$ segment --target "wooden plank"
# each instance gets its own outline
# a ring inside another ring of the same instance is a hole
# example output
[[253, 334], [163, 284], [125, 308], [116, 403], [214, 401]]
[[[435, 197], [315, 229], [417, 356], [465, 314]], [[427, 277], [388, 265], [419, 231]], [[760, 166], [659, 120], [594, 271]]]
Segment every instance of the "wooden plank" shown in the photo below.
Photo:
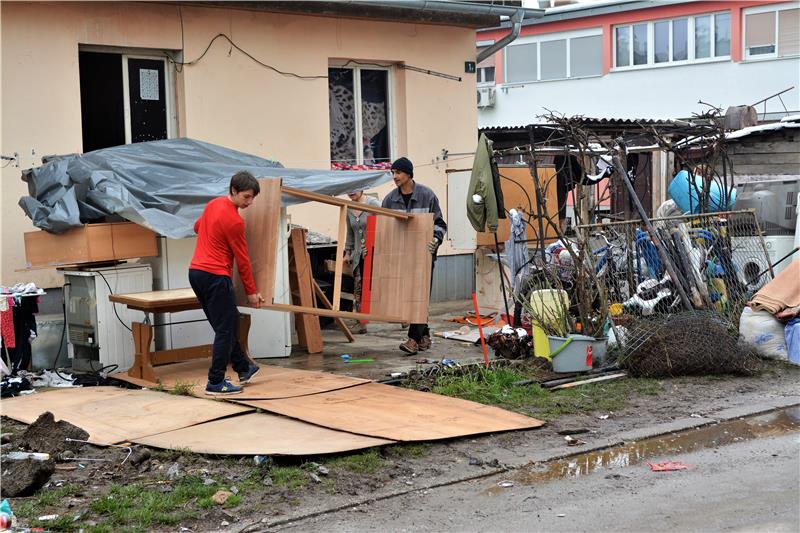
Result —
[[734, 164], [732, 171], [735, 176], [752, 175], [788, 175], [795, 176], [800, 174], [800, 168], [795, 164], [763, 164], [754, 165]]
[[[150, 357], [151, 363], [155, 365], [172, 363], [202, 358], [211, 358], [213, 347], [212, 343], [205, 345], [201, 345], [153, 352]], [[207, 365], [211, 361], [206, 361]]]
[[[508, 211], [513, 208], [529, 214], [536, 214], [536, 200], [533, 181], [528, 166], [500, 166], [498, 170], [501, 176], [500, 183], [504, 198], [505, 209]], [[544, 200], [548, 213], [555, 217], [558, 210], [558, 205], [555, 167], [539, 167], [538, 173], [541, 186], [545, 188], [546, 194]], [[498, 240], [502, 243], [509, 239], [510, 231], [510, 222], [508, 218], [498, 220]], [[495, 247], [494, 234], [486, 232], [477, 232], [477, 246], [484, 246]], [[537, 242], [538, 226], [535, 218], [531, 219], [532, 224], [527, 227], [527, 237], [529, 242]], [[554, 239], [556, 235], [555, 229], [544, 223], [546, 239]]]
[[[137, 444], [167, 449], [187, 449], [195, 453], [230, 455], [309, 456], [345, 452], [395, 443], [394, 441], [363, 436], [329, 429], [275, 415], [264, 413], [249, 413], [242, 415], [200, 424], [173, 431], [135, 439]], [[235, 435], [234, 439], [229, 437]]]
[[251, 411], [241, 405], [183, 396], [179, 396], [151, 390], [134, 390], [115, 387], [87, 387], [50, 390], [33, 395], [2, 400], [3, 415], [28, 424], [32, 423], [38, 416], [47, 411], [52, 412], [56, 420], [65, 420], [87, 431], [90, 435], [89, 440], [96, 443], [115, 443], [132, 440], [138, 437], [169, 431], [220, 418]]
[[175, 309], [180, 307], [180, 310], [197, 309], [201, 307], [194, 292], [191, 288], [177, 289], [120, 294], [115, 294], [109, 295], [109, 300], [113, 302], [123, 304], [132, 309], [151, 312], [176, 312]]
[[[240, 399], [277, 399], [321, 393], [360, 385], [369, 382], [369, 380], [344, 375], [279, 367], [260, 364], [261, 370], [247, 385], [242, 393], [236, 396]], [[172, 389], [178, 384], [191, 389], [191, 394], [205, 399], [204, 391], [210, 361], [206, 359], [189, 361], [155, 367], [156, 380], [167, 389]], [[115, 378], [140, 386], [152, 387], [154, 383], [131, 377], [124, 372], [111, 375]], [[226, 377], [234, 383], [238, 380], [235, 372], [229, 367], [226, 371]]]
[[[295, 317], [295, 327], [298, 334], [298, 342], [310, 353], [320, 353], [323, 348], [323, 344], [318, 314], [311, 314], [301, 310], [306, 309], [314, 309], [315, 299], [312, 286], [313, 280], [310, 261], [306, 246], [306, 230], [301, 228], [293, 228], [290, 234], [289, 242], [290, 270], [289, 274], [293, 305], [293, 310], [302, 314]], [[267, 308], [273, 308], [287, 304], [279, 304], [273, 303], [263, 306]]]
[[383, 215], [398, 219], [406, 220], [412, 217], [411, 214], [403, 212], [351, 201], [322, 194], [288, 187], [282, 187], [282, 192], [289, 195], [304, 199], [341, 207], [347, 207], [366, 212]]
[[740, 165], [760, 165], [783, 164], [793, 164], [800, 168], [800, 151], [792, 153], [765, 153], [757, 154], [753, 153], [743, 154], [733, 154], [730, 158], [735, 170]]
[[392, 316], [351, 312], [345, 311], [337, 311], [319, 308], [285, 304], [278, 304], [275, 303], [266, 305], [262, 308], [280, 311], [306, 314], [325, 317], [360, 320], [366, 320], [379, 322], [396, 323], [404, 323], [408, 322], [407, 318], [396, 315]]
[[742, 142], [728, 141], [728, 147], [729, 155], [752, 154], [787, 153], [800, 153], [800, 142], [784, 141], [760, 142]]
[[347, 227], [347, 207], [343, 205], [340, 209], [335, 266], [334, 279], [334, 285], [332, 299], [332, 309], [338, 311], [340, 307], [341, 289], [342, 281], [343, 261]]
[[[365, 245], [366, 253], [363, 258], [362, 275], [361, 299], [359, 311], [368, 314], [371, 312], [372, 276], [374, 252], [375, 233], [377, 216], [372, 215], [367, 217]], [[361, 323], [367, 324], [366, 320]]]
[[498, 408], [450, 397], [373, 383], [369, 383], [350, 388], [319, 394], [280, 400], [235, 400], [236, 402], [325, 427], [358, 434], [400, 441], [435, 440], [502, 431], [536, 428], [544, 425], [542, 421]]
[[[241, 211], [241, 215], [245, 223], [245, 234], [252, 271], [257, 290], [264, 298], [266, 302], [271, 302], [273, 298], [276, 272], [277, 252], [277, 246], [279, 241], [281, 200], [281, 179], [259, 179], [260, 192], [251, 205], [246, 209]], [[237, 268], [232, 275], [239, 305], [248, 306], [247, 299]]]
[[[346, 336], [349, 342], [354, 342], [355, 339], [351, 331], [340, 317], [334, 317], [334, 321]], [[322, 302], [326, 309], [332, 309], [332, 305], [325, 294], [314, 279], [314, 287], [316, 295]]]
[[376, 223], [372, 271], [372, 276], [369, 320], [381, 321], [375, 317], [397, 316], [403, 318], [402, 322], [415, 323], [427, 323], [432, 261], [427, 246], [433, 236], [433, 215], [429, 213], [415, 215], [408, 222], [379, 216]]
[[553, 387], [549, 390], [555, 390], [571, 388], [588, 384], [614, 380], [621, 379], [627, 377], [627, 373], [616, 373], [618, 374], [613, 374], [590, 379], [586, 380], [575, 381], [570, 383], [567, 383]]

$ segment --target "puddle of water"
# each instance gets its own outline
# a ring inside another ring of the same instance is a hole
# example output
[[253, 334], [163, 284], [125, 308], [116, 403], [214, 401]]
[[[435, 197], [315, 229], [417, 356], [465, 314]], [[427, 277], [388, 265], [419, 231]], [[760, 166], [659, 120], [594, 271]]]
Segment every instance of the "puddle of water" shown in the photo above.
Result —
[[[517, 484], [528, 485], [562, 479], [577, 478], [591, 474], [595, 471], [612, 467], [625, 467], [637, 465], [660, 456], [682, 454], [708, 448], [714, 448], [739, 442], [791, 433], [800, 432], [800, 406], [753, 417], [728, 421], [683, 432], [645, 440], [599, 451], [591, 452], [555, 461], [544, 463], [518, 471], [508, 479], [514, 479]], [[503, 492], [502, 488], [494, 486], [487, 490], [491, 493]]]

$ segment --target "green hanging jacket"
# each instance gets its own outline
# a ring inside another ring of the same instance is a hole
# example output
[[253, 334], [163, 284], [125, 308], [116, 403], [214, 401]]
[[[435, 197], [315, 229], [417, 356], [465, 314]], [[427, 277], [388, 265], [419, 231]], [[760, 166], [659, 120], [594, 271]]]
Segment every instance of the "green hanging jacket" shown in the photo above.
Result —
[[[491, 163], [492, 155], [492, 143], [485, 134], [481, 134], [476, 151], [466, 200], [467, 204], [467, 216], [474, 229], [479, 232], [487, 231], [494, 232], [498, 229], [498, 211], [493, 180]], [[480, 203], [475, 203], [472, 197], [477, 194], [484, 200]]]

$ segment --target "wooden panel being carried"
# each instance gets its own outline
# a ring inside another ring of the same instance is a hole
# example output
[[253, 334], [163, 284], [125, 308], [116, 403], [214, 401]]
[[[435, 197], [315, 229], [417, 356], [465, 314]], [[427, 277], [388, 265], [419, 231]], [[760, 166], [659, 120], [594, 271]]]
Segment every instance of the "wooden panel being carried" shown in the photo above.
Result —
[[370, 315], [381, 316], [400, 316], [407, 323], [426, 323], [428, 319], [428, 308], [430, 293], [432, 258], [427, 246], [434, 236], [434, 226], [433, 213], [415, 214], [407, 221], [386, 217], [378, 217], [376, 224], [374, 251], [371, 279]]
[[[294, 369], [263, 365], [259, 365], [262, 369], [244, 388], [244, 392], [235, 396], [240, 399], [279, 399], [331, 391], [368, 383], [368, 380], [329, 373]], [[167, 389], [172, 389], [178, 384], [192, 387], [192, 394], [199, 397], [206, 397], [204, 393], [210, 359], [204, 359], [159, 366], [154, 368], [156, 380]], [[130, 376], [126, 373], [112, 374], [112, 377], [140, 386], [153, 386], [153, 383]], [[230, 367], [225, 376], [235, 384], [237, 381], [237, 376]]]
[[234, 455], [272, 455], [303, 456], [338, 453], [395, 443], [389, 440], [380, 439], [333, 430], [279, 416], [263, 413], [250, 413], [243, 415], [201, 424], [165, 433], [135, 439], [136, 443], [159, 448], [176, 449], [187, 449], [195, 453]]
[[[295, 228], [290, 231], [289, 244], [289, 278], [292, 302], [296, 306], [310, 309], [315, 307], [316, 300], [313, 287], [314, 283], [310, 259], [306, 245], [306, 230], [302, 228]], [[320, 353], [323, 349], [323, 343], [320, 323], [318, 315], [308, 313], [296, 312], [295, 323], [299, 344], [310, 353]]]
[[109, 444], [127, 441], [140, 437], [173, 430], [253, 410], [235, 404], [167, 394], [163, 392], [147, 390], [133, 390], [114, 387], [89, 387], [60, 389], [2, 400], [3, 415], [27, 424], [34, 422], [38, 416], [47, 411], [52, 412], [56, 420], [65, 420], [87, 431], [92, 442]]
[[[262, 295], [266, 302], [271, 302], [273, 298], [276, 271], [277, 247], [279, 241], [281, 198], [281, 179], [259, 179], [260, 193], [255, 198], [250, 206], [240, 212], [245, 224], [245, 236], [254, 279], [258, 292]], [[234, 284], [239, 305], [248, 306], [245, 292], [238, 272], [238, 268], [234, 268]]]
[[333, 429], [400, 441], [425, 441], [502, 431], [537, 428], [543, 425], [542, 421], [494, 407], [454, 398], [374, 383], [369, 383], [350, 388], [326, 393], [280, 400], [230, 400]]

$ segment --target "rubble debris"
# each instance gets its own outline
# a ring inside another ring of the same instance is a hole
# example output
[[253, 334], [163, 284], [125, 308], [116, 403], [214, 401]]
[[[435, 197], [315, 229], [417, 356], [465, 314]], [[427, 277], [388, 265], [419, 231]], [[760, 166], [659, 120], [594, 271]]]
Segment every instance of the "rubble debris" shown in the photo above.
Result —
[[0, 491], [3, 497], [9, 498], [31, 496], [48, 482], [55, 470], [55, 462], [52, 458], [47, 460], [38, 460], [28, 459], [13, 461], [4, 461], [2, 465], [2, 484]]
[[15, 436], [13, 443], [21, 449], [51, 454], [56, 456], [67, 450], [77, 452], [84, 444], [80, 442], [67, 441], [70, 438], [85, 441], [90, 436], [86, 431], [64, 420], [56, 422], [52, 413], [48, 411], [39, 416], [24, 432]]
[[181, 476], [180, 465], [177, 463], [173, 463], [168, 469], [166, 474], [166, 478], [171, 481], [177, 480]]
[[219, 505], [223, 505], [234, 494], [230, 492], [223, 490], [218, 490], [211, 498], [213, 502]]
[[668, 461], [666, 462], [657, 463], [653, 463], [647, 462], [647, 464], [653, 472], [671, 471], [686, 470], [692, 467], [679, 461]]
[[498, 482], [498, 486], [502, 488], [509, 488], [514, 486], [514, 482], [509, 480], [505, 480]]
[[151, 453], [149, 449], [145, 448], [138, 448], [132, 452], [129, 458], [128, 462], [134, 466], [136, 466], [143, 463], [151, 458]]

